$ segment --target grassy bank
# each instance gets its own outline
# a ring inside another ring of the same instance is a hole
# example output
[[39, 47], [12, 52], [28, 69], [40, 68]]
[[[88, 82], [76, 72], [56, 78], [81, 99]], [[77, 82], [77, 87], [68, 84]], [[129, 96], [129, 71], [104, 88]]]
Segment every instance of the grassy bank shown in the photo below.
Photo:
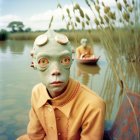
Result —
[[[107, 30], [103, 30], [81, 31], [63, 31], [62, 33], [68, 36], [69, 40], [77, 46], [81, 43], [80, 42], [81, 38], [88, 38], [89, 42], [92, 44], [99, 42], [103, 44], [104, 48], [105, 46], [107, 50], [111, 52], [114, 51], [116, 52], [116, 57], [119, 57], [119, 55], [125, 55], [126, 58], [132, 60], [130, 61], [134, 61], [134, 59], [140, 59], [140, 58], [138, 58], [140, 55], [139, 51], [140, 43], [139, 39], [140, 37], [140, 30], [138, 30], [135, 33], [131, 31], [123, 29], [117, 29], [114, 31], [106, 29]], [[9, 33], [9, 37], [7, 37], [11, 40], [34, 40], [36, 37], [45, 32], [41, 31], [43, 32], [32, 32], [14, 33]]]
[[[68, 36], [69, 40], [75, 43], [77, 42], [79, 43], [81, 38], [88, 38], [90, 42], [99, 42], [105, 37], [109, 35], [110, 35], [113, 40], [113, 41], [118, 42], [119, 39], [120, 41], [120, 38], [127, 40], [131, 39], [133, 37], [133, 33], [123, 29], [119, 29], [115, 31], [105, 30], [105, 32], [104, 32], [101, 30], [84, 31], [63, 31], [62, 33], [66, 34]], [[30, 32], [14, 33], [9, 33], [9, 37], [7, 37], [11, 40], [33, 40], [39, 35], [45, 32], [43, 32], [43, 31], [41, 32]], [[139, 34], [140, 36], [140, 32], [139, 30]], [[58, 32], [60, 32], [59, 30]]]
[[[99, 38], [100, 31], [94, 31], [91, 33], [90, 33], [87, 31], [70, 31], [66, 32], [68, 31], [63, 31], [62, 33], [66, 34], [68, 37], [70, 41], [75, 42], [79, 42], [81, 38], [85, 37], [89, 38], [89, 34], [91, 38], [91, 39], [96, 42], [99, 42], [100, 41]], [[33, 40], [39, 35], [45, 32], [43, 32], [43, 31], [41, 32], [29, 32], [25, 33], [27, 32], [17, 33], [9, 33], [9, 39], [12, 40]], [[60, 32], [59, 30], [58, 32]]]
[[[104, 37], [104, 35], [102, 31], [100, 30], [94, 30], [90, 31], [57, 31], [60, 32], [68, 36], [69, 40], [75, 43], [76, 42], [80, 42], [80, 39], [83, 38], [88, 38], [90, 42], [100, 42], [100, 38], [103, 37]], [[33, 40], [39, 35], [45, 33], [45, 31], [41, 31], [43, 32], [29, 32], [25, 33], [27, 32], [15, 33], [9, 33], [9, 37], [7, 37], [11, 40]], [[115, 34], [114, 37], [115, 41], [117, 38], [117, 37]], [[109, 31], [108, 32], [109, 34]]]
[[13, 40], [33, 40], [39, 35], [43, 33], [44, 32], [20, 32], [22, 33], [18, 32], [16, 33], [9, 33], [8, 39]]
[[[81, 38], [88, 38], [90, 44], [99, 43], [99, 42], [102, 43], [105, 48], [110, 52], [109, 57], [115, 50], [115, 57], [113, 54], [112, 58], [113, 57], [119, 58], [121, 56], [125, 56], [125, 58], [129, 61], [140, 61], [140, 57], [139, 59], [140, 54], [139, 50], [140, 44], [139, 37], [140, 39], [140, 30], [138, 30], [135, 33], [129, 30], [124, 29], [120, 29], [112, 30], [107, 29], [103, 30], [99, 30], [85, 31], [87, 30], [81, 31], [60, 31], [64, 34], [67, 35], [70, 41], [76, 45], [74, 46], [79, 46]], [[9, 33], [9, 34], [8, 38], [11, 40], [34, 40], [36, 37], [45, 32], [41, 31], [43, 32], [31, 32], [13, 33]], [[59, 30], [58, 32], [60, 32]]]

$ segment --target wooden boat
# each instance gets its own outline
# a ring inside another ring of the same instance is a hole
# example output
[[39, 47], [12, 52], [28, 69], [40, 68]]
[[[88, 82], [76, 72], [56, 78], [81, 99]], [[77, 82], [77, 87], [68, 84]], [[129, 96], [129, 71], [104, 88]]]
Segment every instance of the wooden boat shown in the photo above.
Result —
[[103, 140], [140, 140], [140, 94], [131, 92], [132, 91], [128, 91], [125, 95], [123, 99], [122, 103], [119, 108], [119, 110], [117, 114], [116, 118], [111, 128], [112, 129], [106, 130], [105, 131]]
[[77, 63], [78, 62], [82, 64], [96, 65], [100, 57], [99, 55], [99, 57], [89, 58], [81, 58], [77, 59]]

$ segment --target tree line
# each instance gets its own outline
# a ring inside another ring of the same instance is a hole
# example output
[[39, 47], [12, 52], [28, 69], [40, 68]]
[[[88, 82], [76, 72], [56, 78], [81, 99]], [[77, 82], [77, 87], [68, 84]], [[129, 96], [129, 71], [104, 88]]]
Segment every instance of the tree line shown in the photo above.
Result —
[[[7, 26], [7, 28], [9, 28], [11, 33], [20, 32], [31, 32], [32, 31], [30, 27], [25, 28], [25, 24], [24, 26], [23, 22], [19, 21], [14, 21], [10, 22]], [[8, 37], [8, 31], [4, 29], [0, 29], [0, 41], [3, 41], [7, 39]]]
[[9, 23], [7, 27], [8, 28], [10, 28], [10, 32], [14, 32], [12, 33], [17, 32], [29, 32], [32, 30], [30, 29], [32, 28], [28, 27], [24, 29], [25, 25], [24, 26], [23, 22], [19, 21], [13, 21]]

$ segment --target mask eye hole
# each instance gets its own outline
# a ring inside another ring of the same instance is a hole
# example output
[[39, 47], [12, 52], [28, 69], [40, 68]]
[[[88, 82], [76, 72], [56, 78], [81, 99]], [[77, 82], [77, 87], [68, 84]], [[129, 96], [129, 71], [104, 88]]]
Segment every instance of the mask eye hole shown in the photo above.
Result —
[[66, 65], [64, 66], [70, 65], [70, 57], [68, 56], [64, 57], [61, 59], [61, 64]]
[[39, 58], [38, 65], [42, 68], [48, 67], [46, 66], [50, 63], [49, 62], [47, 58], [41, 58], [40, 60]]

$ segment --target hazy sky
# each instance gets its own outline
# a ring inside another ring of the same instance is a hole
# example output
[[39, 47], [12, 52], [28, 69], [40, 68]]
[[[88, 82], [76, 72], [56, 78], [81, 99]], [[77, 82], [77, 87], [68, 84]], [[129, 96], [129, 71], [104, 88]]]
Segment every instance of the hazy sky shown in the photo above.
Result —
[[[52, 26], [52, 28], [58, 29], [59, 28], [63, 28], [65, 27], [65, 23], [62, 22], [61, 17], [62, 10], [57, 8], [57, 2], [59, 1], [65, 10], [66, 7], [70, 8], [68, 9], [72, 8], [72, 1], [75, 3], [78, 2], [90, 16], [90, 11], [85, 3], [85, 0], [4, 0], [0, 0], [0, 29], [5, 28], [6, 28], [9, 22], [14, 21], [21, 21], [24, 23], [25, 27], [30, 27], [34, 30], [38, 30], [47, 29], [48, 27], [48, 25], [52, 15], [54, 16], [54, 20]], [[103, 0], [107, 2], [109, 1], [107, 0]]]

